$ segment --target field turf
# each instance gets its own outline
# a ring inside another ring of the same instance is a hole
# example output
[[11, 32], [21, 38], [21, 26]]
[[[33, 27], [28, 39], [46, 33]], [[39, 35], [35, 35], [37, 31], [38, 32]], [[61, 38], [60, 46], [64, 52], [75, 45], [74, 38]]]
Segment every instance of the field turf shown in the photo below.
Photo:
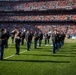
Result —
[[64, 46], [61, 47], [56, 53], [57, 54], [53, 54], [52, 51], [52, 49], [51, 42], [49, 46], [45, 46], [44, 44], [44, 40], [42, 46], [37, 48], [38, 49], [34, 49], [33, 47], [33, 43], [32, 42], [31, 50], [29, 51], [26, 50], [26, 44], [23, 46], [21, 46], [21, 51], [20, 49], [21, 54], [19, 55], [15, 55], [15, 48], [14, 44], [11, 43], [11, 38], [9, 41], [9, 48], [7, 49], [5, 49], [4, 54], [4, 60], [0, 61], [0, 75], [76, 75], [76, 45], [75, 40], [70, 39], [66, 39], [65, 42]]

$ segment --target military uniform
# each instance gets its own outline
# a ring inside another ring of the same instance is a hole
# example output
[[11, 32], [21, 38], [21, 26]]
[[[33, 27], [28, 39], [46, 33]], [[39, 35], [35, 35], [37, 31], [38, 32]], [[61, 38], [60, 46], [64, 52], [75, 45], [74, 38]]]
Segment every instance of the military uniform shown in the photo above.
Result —
[[53, 49], [53, 53], [56, 53], [56, 49], [57, 45], [56, 46], [57, 41], [56, 40], [57, 38], [55, 33], [52, 34], [52, 39]]
[[39, 46], [41, 46], [41, 43], [43, 38], [43, 34], [41, 33], [39, 33]]
[[27, 50], [29, 51], [31, 46], [32, 39], [32, 35], [28, 30], [25, 37], [26, 39]]
[[6, 30], [5, 35], [6, 36], [5, 43], [5, 48], [8, 48], [8, 40], [10, 36], [9, 32]]
[[22, 40], [21, 38], [21, 44], [24, 45], [25, 33], [26, 32], [21, 32], [21, 36]]
[[11, 33], [12, 43], [16, 42], [14, 41], [15, 39], [15, 31], [14, 29]]
[[62, 45], [64, 45], [65, 35], [63, 32], [62, 37]]
[[48, 33], [47, 39], [48, 41], [48, 45], [50, 42], [50, 33]]
[[45, 45], [48, 43], [48, 34], [46, 32], [44, 35]]
[[57, 33], [56, 34], [56, 50], [59, 50], [59, 48], [60, 36], [59, 32]]
[[34, 37], [34, 48], [37, 48], [37, 44], [38, 40], [39, 37], [37, 32], [35, 32]]
[[17, 30], [16, 29], [15, 37], [15, 41], [16, 53], [18, 56], [20, 53], [20, 44], [21, 38], [20, 37], [21, 33]]
[[4, 51], [5, 39], [6, 38], [5, 34], [4, 29], [1, 29], [0, 32], [0, 60], [4, 59], [3, 58]]

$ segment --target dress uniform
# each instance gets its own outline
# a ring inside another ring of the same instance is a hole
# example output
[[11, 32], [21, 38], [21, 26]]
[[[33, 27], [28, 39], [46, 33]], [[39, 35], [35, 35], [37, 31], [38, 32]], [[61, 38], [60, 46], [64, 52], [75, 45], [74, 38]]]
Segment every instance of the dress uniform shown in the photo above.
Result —
[[65, 35], [63, 31], [62, 38], [62, 45], [64, 45]]
[[0, 32], [0, 60], [4, 59], [3, 58], [4, 51], [5, 39], [6, 38], [5, 34], [5, 30], [3, 29], [1, 29]]
[[5, 48], [8, 48], [8, 40], [10, 36], [9, 32], [5, 29], [5, 37], [6, 35], [5, 44]]
[[48, 33], [47, 39], [48, 41], [48, 45], [50, 42], [50, 33]]
[[25, 39], [26, 37], [26, 42], [28, 52], [30, 50], [32, 38], [32, 35], [29, 30], [28, 32], [27, 30], [26, 34]]
[[24, 45], [25, 33], [23, 30], [21, 33], [21, 39], [22, 37], [21, 41], [21, 44]]
[[52, 37], [53, 49], [53, 53], [56, 53], [56, 49], [57, 45], [56, 43], [57, 43], [56, 39], [57, 39], [56, 35], [56, 31], [54, 31], [53, 35], [52, 33]]
[[15, 31], [15, 41], [16, 53], [18, 56], [20, 53], [20, 42], [21, 40], [20, 35], [21, 35], [19, 31], [18, 30], [17, 28]]
[[62, 46], [62, 42], [63, 38], [62, 35], [62, 31], [60, 34], [60, 48]]
[[39, 32], [39, 46], [41, 46], [41, 44], [43, 37], [43, 33], [41, 32]]
[[44, 34], [45, 46], [47, 44], [48, 40], [48, 34], [46, 33]]
[[59, 35], [60, 37], [59, 31], [56, 31], [56, 50], [59, 50], [59, 45], [60, 39]]
[[15, 39], [15, 31], [14, 29], [11, 33], [12, 43], [16, 42], [14, 41]]
[[34, 49], [37, 48], [37, 44], [39, 36], [37, 32], [35, 32], [34, 35]]

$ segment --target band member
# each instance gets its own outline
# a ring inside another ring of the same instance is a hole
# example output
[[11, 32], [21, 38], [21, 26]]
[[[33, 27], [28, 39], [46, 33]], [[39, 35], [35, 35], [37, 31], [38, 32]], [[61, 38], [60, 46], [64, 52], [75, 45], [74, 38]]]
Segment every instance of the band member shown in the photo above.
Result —
[[23, 27], [21, 34], [21, 38], [22, 38], [21, 40], [21, 44], [24, 45], [24, 42], [26, 31]]
[[62, 34], [62, 45], [64, 45], [64, 44], [65, 36], [66, 38], [64, 31]]
[[49, 44], [48, 43], [48, 33], [44, 33], [44, 35], [45, 45]]
[[15, 31], [14, 29], [11, 33], [12, 43], [16, 42], [15, 41]]
[[5, 37], [6, 35], [5, 44], [5, 48], [8, 48], [8, 40], [10, 36], [10, 35], [9, 31], [5, 29]]
[[42, 41], [43, 37], [43, 33], [41, 32], [39, 32], [39, 46], [41, 46]]
[[49, 32], [48, 34], [47, 38], [48, 42], [49, 45], [50, 42], [50, 38], [51, 34]]
[[57, 30], [53, 31], [52, 35], [52, 39], [53, 47], [53, 53], [56, 53], [56, 45], [57, 47], [56, 42], [57, 44], [56, 37], [57, 39], [56, 35], [56, 31]]
[[34, 37], [34, 49], [38, 48], [37, 47], [38, 38], [39, 38], [38, 34], [35, 30]]
[[30, 49], [32, 40], [32, 36], [29, 30], [28, 32], [27, 30], [26, 34], [25, 39], [26, 37], [26, 42], [28, 52]]
[[15, 28], [15, 43], [16, 51], [16, 55], [19, 55], [20, 53], [20, 45], [21, 37], [20, 39], [21, 35], [20, 33], [17, 28], [16, 30]]
[[0, 32], [0, 60], [3, 60], [4, 48], [6, 36], [5, 35], [5, 29], [1, 29]]

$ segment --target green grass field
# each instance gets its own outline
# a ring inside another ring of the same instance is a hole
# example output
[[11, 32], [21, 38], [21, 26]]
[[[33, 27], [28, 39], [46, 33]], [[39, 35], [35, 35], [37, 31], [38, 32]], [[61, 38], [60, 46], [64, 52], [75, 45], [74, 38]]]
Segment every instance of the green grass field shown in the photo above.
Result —
[[[60, 50], [55, 54], [52, 53], [52, 49], [51, 42], [49, 46], [45, 46], [44, 43], [44, 41], [42, 47], [39, 47], [36, 49], [33, 48], [33, 43], [31, 47], [32, 47], [30, 51], [27, 51], [26, 48], [25, 44], [24, 46], [21, 46], [21, 54], [19, 55], [14, 55], [15, 53], [15, 48], [14, 44], [11, 43], [11, 40], [9, 40], [9, 48], [7, 49], [5, 49], [4, 54], [4, 58], [5, 58], [7, 59], [5, 59], [1, 61], [0, 62], [0, 75], [76, 75], [76, 45], [75, 40], [69, 39], [71, 40], [67, 39], [66, 38], [64, 46], [62, 46]], [[7, 57], [8, 57], [11, 56], [10, 58], [6, 58]]]

